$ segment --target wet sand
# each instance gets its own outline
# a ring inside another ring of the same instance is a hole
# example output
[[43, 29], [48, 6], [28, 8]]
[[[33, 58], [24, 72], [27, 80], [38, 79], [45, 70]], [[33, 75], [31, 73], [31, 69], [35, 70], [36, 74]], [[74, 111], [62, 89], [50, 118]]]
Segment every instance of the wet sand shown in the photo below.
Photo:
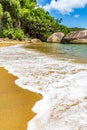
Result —
[[26, 130], [27, 128], [27, 122], [35, 116], [35, 113], [31, 112], [33, 111], [31, 110], [36, 101], [40, 100], [41, 99], [41, 95], [38, 94], [27, 90], [25, 90], [21, 88], [14, 83], [17, 78], [18, 77], [14, 76], [13, 75], [8, 73], [8, 71], [1, 67], [0, 70], [0, 130]]
[[27, 41], [21, 41], [13, 40], [11, 41], [2, 41], [0, 44], [0, 49], [2, 47], [6, 47], [19, 44], [27, 44], [29, 42]]

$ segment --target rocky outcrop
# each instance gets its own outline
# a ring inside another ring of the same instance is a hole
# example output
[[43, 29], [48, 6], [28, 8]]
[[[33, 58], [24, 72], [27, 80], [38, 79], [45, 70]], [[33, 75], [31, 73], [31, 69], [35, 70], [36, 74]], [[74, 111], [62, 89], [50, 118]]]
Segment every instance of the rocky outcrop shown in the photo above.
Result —
[[65, 36], [62, 40], [62, 43], [87, 43], [87, 30], [83, 30], [81, 31], [77, 31], [71, 32]]
[[48, 37], [47, 42], [54, 43], [60, 43], [62, 39], [64, 36], [65, 35], [61, 32], [57, 32], [55, 33], [54, 33], [50, 36]]
[[43, 42], [39, 39], [35, 38], [33, 39], [31, 39], [31, 43], [37, 44], [41, 44]]

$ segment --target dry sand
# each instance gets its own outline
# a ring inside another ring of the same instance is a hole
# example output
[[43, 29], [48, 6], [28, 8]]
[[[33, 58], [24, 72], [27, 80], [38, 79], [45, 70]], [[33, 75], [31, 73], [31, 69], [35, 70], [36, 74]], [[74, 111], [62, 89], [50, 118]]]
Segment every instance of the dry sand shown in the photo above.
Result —
[[27, 90], [25, 90], [17, 86], [14, 82], [17, 78], [18, 77], [14, 76], [13, 75], [8, 73], [8, 71], [3, 68], [0, 68], [0, 130], [26, 130], [27, 128], [27, 122], [36, 114], [31, 111], [33, 110], [31, 110], [36, 101], [40, 100], [41, 99], [41, 95], [38, 94]]

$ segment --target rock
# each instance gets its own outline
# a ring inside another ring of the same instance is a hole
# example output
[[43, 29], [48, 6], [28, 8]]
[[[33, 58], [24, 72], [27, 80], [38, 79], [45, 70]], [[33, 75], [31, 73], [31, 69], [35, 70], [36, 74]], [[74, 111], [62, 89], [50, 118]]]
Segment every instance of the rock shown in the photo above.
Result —
[[0, 38], [0, 41], [9, 41], [11, 39], [7, 38]]
[[50, 36], [48, 37], [47, 42], [54, 43], [60, 43], [62, 39], [64, 36], [65, 35], [61, 32], [57, 32], [55, 33], [54, 33]]
[[31, 39], [31, 43], [37, 44], [41, 44], [43, 42], [39, 39], [35, 38], [33, 39]]
[[87, 43], [87, 30], [83, 30], [81, 31], [77, 31], [71, 32], [68, 34], [63, 38], [62, 43]]

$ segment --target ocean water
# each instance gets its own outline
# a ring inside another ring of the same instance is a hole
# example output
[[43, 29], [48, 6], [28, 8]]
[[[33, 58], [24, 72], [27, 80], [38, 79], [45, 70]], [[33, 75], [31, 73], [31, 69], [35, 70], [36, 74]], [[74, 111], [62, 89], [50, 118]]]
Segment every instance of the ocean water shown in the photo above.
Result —
[[64, 44], [52, 43], [54, 44], [50, 43], [43, 43], [45, 44], [40, 44], [37, 46], [38, 45], [33, 45], [31, 44], [26, 46], [26, 48], [32, 49], [38, 51], [47, 55], [54, 58], [63, 60], [67, 59], [66, 60], [76, 61], [78, 63], [87, 63], [87, 45], [85, 44]]
[[19, 45], [1, 48], [0, 51], [0, 66], [3, 66], [10, 71], [8, 72], [13, 74], [19, 77], [19, 78], [20, 79], [16, 80], [16, 84], [26, 89], [28, 89], [39, 93], [43, 95], [43, 99], [36, 103], [33, 108], [33, 111], [37, 113], [37, 114], [28, 124], [27, 130], [87, 130], [87, 45], [74, 45], [49, 44], [45, 43], [42, 45], [29, 45], [26, 47]]

